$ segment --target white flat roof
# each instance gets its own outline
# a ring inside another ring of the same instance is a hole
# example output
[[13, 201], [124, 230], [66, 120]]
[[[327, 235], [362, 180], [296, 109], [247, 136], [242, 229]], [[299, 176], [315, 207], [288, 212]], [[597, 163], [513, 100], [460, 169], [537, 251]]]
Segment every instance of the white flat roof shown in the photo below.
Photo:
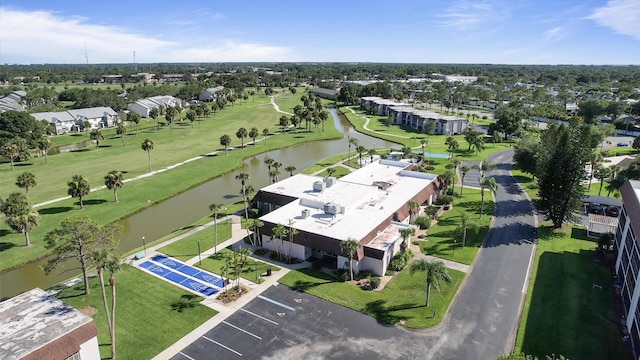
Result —
[[[367, 165], [360, 169], [337, 180], [334, 185], [321, 192], [312, 190], [314, 182], [323, 181], [323, 177], [299, 174], [263, 188], [262, 191], [291, 196], [299, 198], [261, 217], [262, 221], [287, 225], [290, 219], [294, 221], [293, 227], [301, 231], [318, 234], [341, 240], [352, 238], [360, 240], [432, 182], [438, 175], [403, 170], [410, 164], [404, 162], [380, 160]], [[324, 206], [328, 202], [343, 208], [344, 212], [333, 215], [325, 213]], [[369, 246], [383, 249], [388, 246], [387, 241], [372, 241]], [[306, 219], [302, 215], [303, 210], [309, 210], [309, 215]]]

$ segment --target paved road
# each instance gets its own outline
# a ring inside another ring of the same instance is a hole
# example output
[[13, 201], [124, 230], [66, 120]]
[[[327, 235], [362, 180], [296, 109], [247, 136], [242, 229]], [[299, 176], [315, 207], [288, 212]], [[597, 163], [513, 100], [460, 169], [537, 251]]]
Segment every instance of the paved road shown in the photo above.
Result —
[[537, 235], [534, 221], [533, 208], [526, 196], [509, 173], [512, 151], [508, 151], [493, 155], [488, 159], [499, 167], [495, 170], [490, 172], [486, 176], [494, 176], [499, 186], [495, 225], [489, 232], [485, 245], [479, 254], [475, 266], [460, 291], [459, 296], [450, 313], [450, 318], [437, 343], [429, 352], [427, 359], [494, 359], [511, 350], [519, 320], [519, 311], [527, 277], [528, 270], [534, 249], [533, 242]]

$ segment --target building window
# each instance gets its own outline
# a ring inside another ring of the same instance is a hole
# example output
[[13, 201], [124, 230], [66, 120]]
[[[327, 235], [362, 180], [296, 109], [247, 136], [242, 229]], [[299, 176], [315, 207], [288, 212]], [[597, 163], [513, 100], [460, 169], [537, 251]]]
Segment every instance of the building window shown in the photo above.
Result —
[[72, 355], [66, 358], [65, 360], [81, 360], [81, 358], [79, 352], [77, 352]]

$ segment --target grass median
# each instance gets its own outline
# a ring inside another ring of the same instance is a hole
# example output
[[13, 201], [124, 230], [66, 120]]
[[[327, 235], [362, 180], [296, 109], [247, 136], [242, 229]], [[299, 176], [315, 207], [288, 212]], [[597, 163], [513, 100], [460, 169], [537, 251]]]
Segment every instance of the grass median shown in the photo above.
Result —
[[[198, 303], [204, 299], [167, 282], [125, 264], [121, 271], [115, 274], [117, 283], [116, 332], [116, 350], [118, 359], [150, 359], [218, 313]], [[90, 280], [91, 295], [84, 295], [84, 288], [82, 282], [55, 295], [60, 299], [73, 307], [91, 315], [99, 331], [98, 340], [102, 359], [110, 358], [110, 340], [98, 278], [93, 276]], [[107, 281], [107, 297], [110, 298], [110, 288]], [[162, 328], [166, 331], [157, 331]]]
[[441, 283], [440, 292], [432, 288], [429, 307], [425, 306], [426, 293], [425, 286], [426, 272], [418, 272], [413, 275], [407, 270], [398, 273], [390, 283], [381, 291], [375, 291], [365, 290], [355, 285], [343, 282], [328, 274], [312, 269], [302, 269], [290, 272], [280, 279], [281, 283], [297, 290], [305, 292], [331, 302], [371, 316], [382, 322], [390, 324], [399, 324], [408, 328], [427, 328], [438, 324], [446, 312], [464, 277], [465, 273], [447, 269], [452, 278], [452, 283]]
[[[203, 252], [216, 246], [215, 226], [211, 225], [210, 227], [194, 233], [182, 239], [167, 245], [157, 250], [162, 253], [183, 261], [186, 261], [199, 255], [198, 251]], [[217, 226], [217, 245], [231, 238], [231, 223], [224, 221], [220, 221]]]

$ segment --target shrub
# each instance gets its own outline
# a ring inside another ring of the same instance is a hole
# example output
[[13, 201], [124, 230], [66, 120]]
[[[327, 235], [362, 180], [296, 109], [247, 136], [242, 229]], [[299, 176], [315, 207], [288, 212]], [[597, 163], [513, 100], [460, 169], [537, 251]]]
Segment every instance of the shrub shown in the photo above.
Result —
[[404, 269], [407, 265], [411, 259], [413, 255], [411, 250], [407, 249], [404, 253], [399, 253], [394, 256], [391, 261], [390, 264], [389, 268], [395, 271], [400, 271]]
[[369, 278], [374, 275], [373, 274], [372, 270], [363, 270], [353, 276], [356, 279], [362, 279]]
[[415, 224], [419, 226], [420, 229], [429, 229], [431, 225], [431, 220], [429, 217], [425, 216], [418, 216], [415, 221]]
[[268, 250], [267, 250], [263, 248], [259, 248], [255, 250], [254, 253], [256, 255], [262, 256], [268, 253]]
[[435, 205], [447, 205], [452, 203], [453, 201], [453, 197], [450, 195], [443, 195], [438, 197], [435, 203], [437, 204]]
[[430, 165], [426, 167], [427, 172], [428, 171], [435, 170], [435, 167]]
[[393, 276], [395, 274], [395, 270], [394, 270], [389, 267], [386, 272], [385, 275], [388, 276]]
[[485, 115], [483, 115], [482, 118], [483, 120], [487, 120], [489, 118]]
[[340, 280], [344, 282], [348, 281], [350, 279], [350, 275], [348, 270], [342, 269], [337, 269], [334, 271], [334, 275]]
[[312, 261], [312, 269], [317, 270], [323, 269], [322, 268], [323, 266], [323, 262], [320, 260], [317, 259]]
[[376, 289], [380, 286], [381, 280], [381, 278], [376, 276], [374, 276], [369, 278], [369, 286], [371, 290], [375, 290]]

